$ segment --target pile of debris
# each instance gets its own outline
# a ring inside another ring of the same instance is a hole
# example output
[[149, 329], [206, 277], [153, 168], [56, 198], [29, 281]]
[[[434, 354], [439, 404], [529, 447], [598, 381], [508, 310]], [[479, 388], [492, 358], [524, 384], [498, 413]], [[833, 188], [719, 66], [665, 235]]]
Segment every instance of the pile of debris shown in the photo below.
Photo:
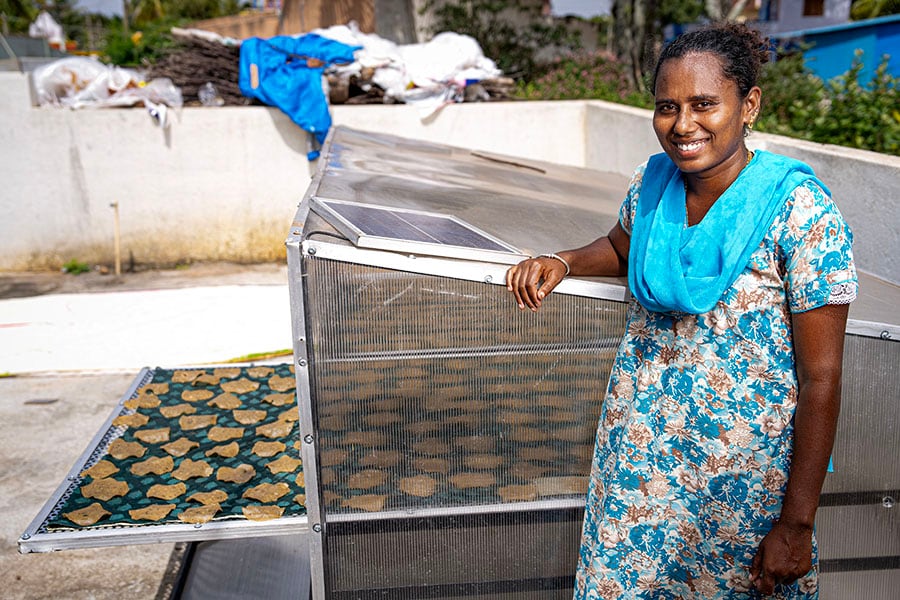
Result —
[[238, 87], [240, 44], [213, 34], [206, 35], [196, 30], [176, 29], [172, 30], [173, 37], [178, 41], [179, 45], [150, 67], [147, 73], [147, 78], [167, 78], [181, 88], [185, 106], [212, 105], [219, 106], [223, 105], [242, 106], [253, 104], [253, 100], [243, 95]]

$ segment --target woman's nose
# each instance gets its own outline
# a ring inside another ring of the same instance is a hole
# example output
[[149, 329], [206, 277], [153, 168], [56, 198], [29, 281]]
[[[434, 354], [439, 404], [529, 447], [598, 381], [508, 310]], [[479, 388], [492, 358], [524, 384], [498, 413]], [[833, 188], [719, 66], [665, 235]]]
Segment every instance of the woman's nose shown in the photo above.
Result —
[[675, 121], [674, 127], [675, 133], [680, 134], [688, 133], [692, 131], [694, 127], [694, 121], [690, 110], [687, 109], [683, 109], [679, 111]]

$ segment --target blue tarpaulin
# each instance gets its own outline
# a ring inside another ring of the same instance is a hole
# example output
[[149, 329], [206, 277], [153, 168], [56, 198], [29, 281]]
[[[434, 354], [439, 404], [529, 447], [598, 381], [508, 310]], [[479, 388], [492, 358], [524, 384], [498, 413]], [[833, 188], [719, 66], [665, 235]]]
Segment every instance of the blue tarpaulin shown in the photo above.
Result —
[[[319, 146], [324, 142], [331, 125], [331, 118], [322, 84], [322, 73], [328, 65], [354, 62], [354, 53], [362, 46], [350, 46], [313, 34], [307, 34], [299, 37], [277, 36], [269, 39], [249, 38], [242, 42], [240, 51], [239, 86], [244, 95], [280, 109], [295, 123], [303, 129], [313, 134]], [[309, 153], [310, 161], [318, 156], [318, 150]]]

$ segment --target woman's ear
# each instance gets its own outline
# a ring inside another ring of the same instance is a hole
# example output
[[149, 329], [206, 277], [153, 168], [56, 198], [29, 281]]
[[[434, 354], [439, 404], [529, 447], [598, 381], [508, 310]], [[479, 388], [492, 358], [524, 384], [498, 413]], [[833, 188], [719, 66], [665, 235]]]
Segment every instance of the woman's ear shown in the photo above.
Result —
[[747, 129], [752, 129], [753, 126], [758, 117], [761, 104], [761, 90], [758, 86], [754, 86], [749, 91], [743, 102], [743, 117], [744, 123]]

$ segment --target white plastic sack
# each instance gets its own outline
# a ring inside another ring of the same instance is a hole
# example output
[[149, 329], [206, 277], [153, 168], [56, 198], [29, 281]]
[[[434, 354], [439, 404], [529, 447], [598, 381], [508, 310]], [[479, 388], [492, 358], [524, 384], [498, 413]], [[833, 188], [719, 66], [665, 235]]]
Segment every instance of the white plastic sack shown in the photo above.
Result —
[[29, 26], [29, 36], [33, 38], [46, 38], [49, 43], [58, 45], [64, 48], [65, 38], [63, 29], [52, 17], [48, 12], [42, 11], [35, 20]]

